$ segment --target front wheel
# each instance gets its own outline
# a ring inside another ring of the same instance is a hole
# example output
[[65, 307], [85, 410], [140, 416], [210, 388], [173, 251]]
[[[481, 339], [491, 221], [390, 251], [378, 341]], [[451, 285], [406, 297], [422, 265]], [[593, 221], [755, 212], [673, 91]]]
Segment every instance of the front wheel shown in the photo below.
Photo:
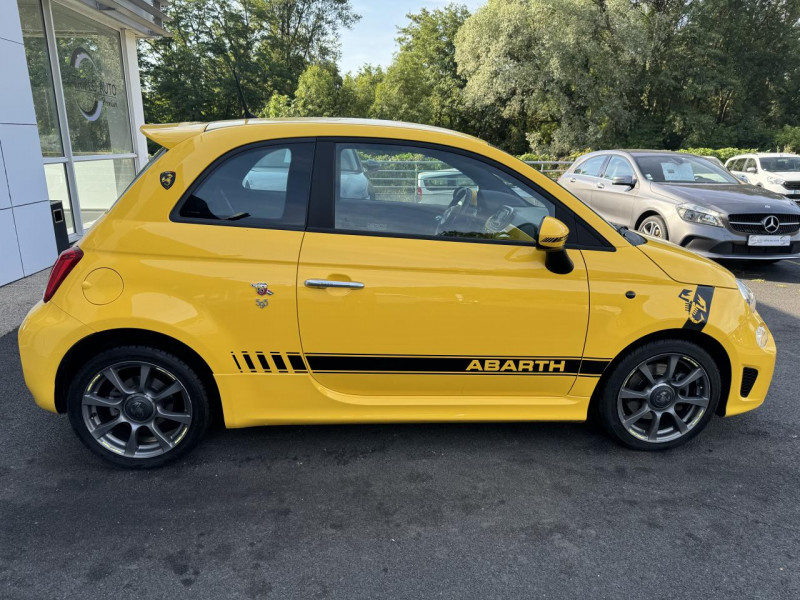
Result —
[[208, 395], [198, 374], [180, 358], [162, 350], [143, 346], [128, 346], [108, 350], [89, 360], [75, 375], [68, 391], [67, 405], [70, 422], [82, 442], [91, 450], [103, 458], [117, 465], [132, 468], [155, 467], [183, 455], [198, 443], [208, 427], [210, 416]]
[[659, 215], [651, 215], [644, 219], [640, 224], [638, 228], [638, 231], [647, 235], [658, 238], [668, 239], [668, 234], [665, 221]]
[[701, 432], [713, 416], [721, 394], [721, 377], [718, 367], [710, 355], [698, 345], [678, 339], [650, 342], [632, 351], [615, 366], [599, 391], [596, 408], [601, 424], [612, 437], [631, 448], [643, 450], [661, 450], [681, 445]]

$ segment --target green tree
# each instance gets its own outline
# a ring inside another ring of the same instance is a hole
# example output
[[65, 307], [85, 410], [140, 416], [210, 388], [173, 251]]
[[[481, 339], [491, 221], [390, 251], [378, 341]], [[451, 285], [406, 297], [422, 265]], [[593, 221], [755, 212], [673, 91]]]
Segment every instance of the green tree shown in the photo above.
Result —
[[237, 117], [242, 115], [239, 88], [251, 110], [266, 106], [274, 93], [292, 95], [304, 70], [313, 62], [333, 60], [338, 56], [337, 33], [359, 20], [348, 0], [174, 0], [166, 8], [170, 17], [169, 27], [174, 37], [141, 42], [141, 66], [146, 118], [151, 121], [207, 120]]

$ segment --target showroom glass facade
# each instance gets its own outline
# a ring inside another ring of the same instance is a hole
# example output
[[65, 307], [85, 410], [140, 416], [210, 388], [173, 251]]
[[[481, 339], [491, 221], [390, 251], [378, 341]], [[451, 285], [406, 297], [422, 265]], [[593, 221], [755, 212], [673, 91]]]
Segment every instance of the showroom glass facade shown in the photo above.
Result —
[[64, 205], [68, 231], [72, 237], [78, 237], [108, 209], [133, 178], [139, 166], [135, 147], [134, 122], [130, 108], [126, 58], [125, 37], [115, 29], [54, 0], [17, 0], [48, 191], [51, 200], [60, 200]]

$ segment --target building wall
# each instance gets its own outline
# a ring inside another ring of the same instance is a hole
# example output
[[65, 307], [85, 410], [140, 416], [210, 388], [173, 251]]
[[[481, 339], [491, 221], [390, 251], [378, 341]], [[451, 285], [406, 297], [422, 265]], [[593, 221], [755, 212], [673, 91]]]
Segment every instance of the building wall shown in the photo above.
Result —
[[2, 0], [0, 4], [0, 102], [0, 285], [47, 268], [53, 264], [57, 253], [37, 127], [18, 10], [16, 1]]

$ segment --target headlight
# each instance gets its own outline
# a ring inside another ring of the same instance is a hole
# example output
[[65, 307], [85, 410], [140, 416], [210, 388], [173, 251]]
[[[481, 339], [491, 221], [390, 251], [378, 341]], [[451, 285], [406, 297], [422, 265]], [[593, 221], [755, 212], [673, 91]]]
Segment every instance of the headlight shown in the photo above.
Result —
[[779, 185], [780, 186], [784, 186], [785, 182], [785, 181], [779, 178], [772, 176], [767, 176], [767, 181], [771, 184]]
[[693, 204], [684, 204], [677, 207], [677, 210], [681, 218], [686, 221], [714, 226], [722, 227], [721, 217], [720, 213], [711, 209], [701, 206]]
[[754, 295], [752, 291], [745, 283], [738, 279], [737, 280], [737, 286], [745, 301], [752, 311], [756, 311], [756, 300]]

